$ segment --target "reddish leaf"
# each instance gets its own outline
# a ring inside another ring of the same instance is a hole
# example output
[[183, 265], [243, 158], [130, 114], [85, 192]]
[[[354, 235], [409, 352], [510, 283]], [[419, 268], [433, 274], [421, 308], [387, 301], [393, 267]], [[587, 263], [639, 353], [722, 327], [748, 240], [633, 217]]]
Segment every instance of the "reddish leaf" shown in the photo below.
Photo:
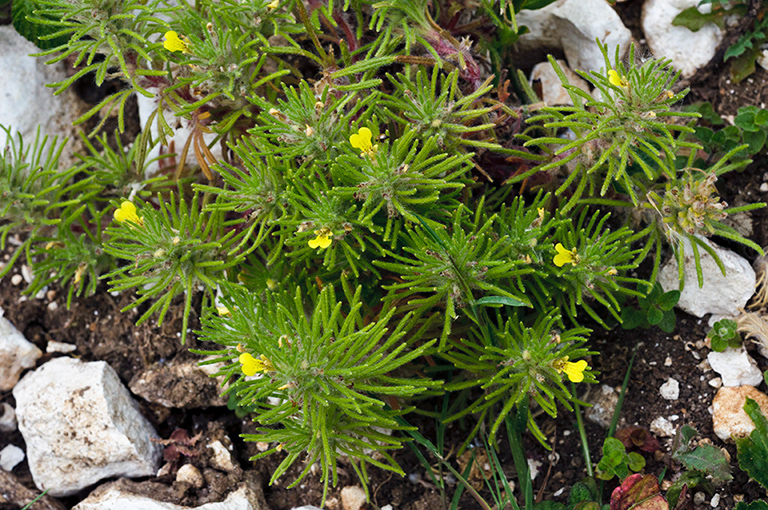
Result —
[[631, 426], [618, 430], [615, 434], [616, 439], [622, 442], [627, 450], [636, 448], [646, 452], [654, 452], [660, 449], [660, 445], [657, 439], [645, 428], [638, 426]]
[[647, 475], [635, 474], [626, 478], [619, 487], [614, 490], [611, 496], [610, 506], [610, 510], [669, 510], [666, 500], [661, 496], [657, 478], [652, 475]]

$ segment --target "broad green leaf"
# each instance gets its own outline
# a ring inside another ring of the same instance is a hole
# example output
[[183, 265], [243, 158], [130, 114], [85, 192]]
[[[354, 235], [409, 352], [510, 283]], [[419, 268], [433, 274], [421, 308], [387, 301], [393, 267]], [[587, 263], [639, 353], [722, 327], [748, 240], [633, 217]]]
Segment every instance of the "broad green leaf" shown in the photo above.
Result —
[[768, 510], [768, 502], [763, 500], [754, 501], [749, 503], [740, 502], [736, 505], [735, 510]]
[[680, 298], [680, 290], [672, 290], [665, 293], [658, 299], [657, 303], [660, 308], [665, 311], [670, 310], [677, 304]]
[[749, 415], [756, 427], [748, 437], [736, 439], [739, 466], [742, 470], [747, 472], [749, 476], [768, 489], [768, 421], [762, 413], [758, 404], [752, 398], [747, 398], [744, 407], [744, 411]]
[[647, 318], [649, 323], [652, 325], [658, 325], [662, 320], [664, 315], [662, 310], [655, 306], [651, 306], [648, 310]]
[[709, 13], [700, 13], [696, 7], [691, 7], [684, 10], [676, 16], [672, 23], [675, 26], [683, 26], [695, 32], [699, 30], [708, 23], [713, 23], [722, 29], [724, 26], [724, 16], [725, 12], [721, 10]]
[[670, 310], [663, 312], [663, 317], [661, 321], [657, 325], [657, 327], [666, 333], [671, 333], [674, 331], [676, 324], [676, 317], [674, 311]]
[[730, 472], [730, 465], [722, 450], [710, 444], [702, 444], [692, 451], [682, 452], [674, 454], [674, 458], [682, 463], [686, 468], [698, 470], [710, 474], [713, 479], [719, 480], [724, 482], [732, 479]]

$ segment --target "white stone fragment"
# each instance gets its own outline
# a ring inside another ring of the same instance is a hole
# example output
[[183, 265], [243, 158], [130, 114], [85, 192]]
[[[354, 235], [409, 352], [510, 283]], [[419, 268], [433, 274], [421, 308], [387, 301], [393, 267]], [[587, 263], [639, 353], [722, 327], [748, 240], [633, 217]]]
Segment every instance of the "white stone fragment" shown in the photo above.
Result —
[[534, 10], [524, 10], [516, 15], [517, 24], [529, 27], [529, 32], [521, 36], [518, 42], [518, 51], [522, 53], [539, 50], [563, 50], [570, 69], [586, 71], [598, 71], [605, 68], [605, 61], [596, 42], [596, 38], [608, 46], [607, 51], [612, 59], [618, 45], [621, 58], [626, 55], [632, 38], [630, 30], [625, 27], [617, 13], [603, 0], [558, 0], [543, 8]]
[[23, 279], [22, 275], [18, 274], [14, 274], [11, 278], [11, 281], [12, 285], [17, 286], [23, 281]]
[[[710, 245], [723, 263], [726, 273], [724, 277], [714, 259], [704, 249], [699, 248], [700, 259], [703, 276], [703, 286], [699, 288], [697, 279], [693, 252], [689, 240], [683, 240], [684, 251], [684, 263], [685, 285], [677, 305], [681, 309], [700, 318], [707, 314], [712, 314], [711, 323], [723, 317], [737, 317], [754, 292], [756, 280], [755, 273], [749, 262], [734, 252], [720, 247], [705, 239], [701, 239]], [[665, 292], [679, 288], [677, 261], [672, 256], [669, 261], [663, 266], [659, 274], [658, 280]]]
[[17, 429], [17, 425], [16, 414], [14, 408], [9, 404], [5, 402], [0, 403], [0, 431], [6, 432], [10, 432]]
[[[655, 58], [666, 58], [671, 59], [673, 68], [681, 71], [683, 77], [690, 77], [701, 67], [707, 64], [714, 55], [717, 48], [724, 36], [723, 30], [713, 23], [707, 23], [702, 28], [695, 32], [683, 26], [674, 26], [672, 23], [676, 16], [689, 7], [695, 7], [699, 4], [699, 0], [645, 0], [642, 11], [641, 21], [648, 45]], [[708, 11], [712, 5], [705, 5], [698, 9], [703, 12]]]
[[708, 381], [708, 385], [716, 389], [718, 389], [723, 386], [722, 381], [722, 380], [719, 376]]
[[719, 493], [717, 493], [712, 496], [710, 503], [711, 508], [716, 508], [719, 504], [721, 497]]
[[[535, 81], [540, 84], [542, 99], [546, 104], [551, 106], [558, 105], [573, 105], [573, 102], [567, 90], [563, 87], [560, 79], [551, 63], [547, 61], [538, 64], [531, 70], [530, 83], [533, 88]], [[569, 83], [578, 87], [588, 93], [590, 92], [590, 87], [587, 82], [568, 67], [565, 61], [561, 60], [557, 60], [558, 65], [560, 66]]]
[[70, 358], [55, 358], [24, 377], [12, 391], [18, 405], [16, 411], [20, 430], [26, 443], [30, 471], [37, 487], [55, 497], [70, 495], [104, 478], [116, 476], [133, 477], [153, 475], [157, 471], [163, 448], [152, 440], [160, 440], [150, 423], [140, 414], [137, 405], [119, 379], [115, 371], [105, 362], [84, 362]]
[[42, 351], [24, 337], [0, 312], [0, 391], [6, 391], [12, 389], [19, 379], [20, 374], [24, 369], [34, 367], [37, 361], [42, 355]]
[[367, 499], [364, 490], [359, 486], [346, 486], [341, 491], [342, 510], [360, 510], [366, 503]]
[[214, 440], [206, 446], [213, 451], [210, 461], [212, 466], [222, 471], [229, 472], [236, 470], [236, 466], [232, 458], [231, 452], [218, 440]]
[[77, 348], [77, 346], [73, 344], [49, 340], [46, 346], [46, 353], [69, 353], [74, 352]]
[[25, 456], [24, 451], [17, 446], [10, 444], [0, 451], [0, 468], [6, 471], [12, 471], [15, 466], [22, 462]]
[[732, 387], [747, 385], [754, 386], [758, 386], [763, 380], [763, 375], [754, 359], [750, 357], [743, 346], [738, 348], [727, 347], [724, 352], [719, 352], [713, 351], [709, 353], [707, 358], [713, 370], [721, 376], [723, 386]]
[[746, 437], [755, 429], [755, 425], [743, 409], [747, 397], [755, 400], [764, 415], [768, 415], [768, 396], [751, 386], [725, 387], [719, 389], [713, 400], [712, 406], [713, 412], [713, 428], [716, 435], [724, 441], [729, 441], [734, 438]]
[[658, 436], [663, 437], [671, 437], [675, 435], [675, 427], [670, 421], [663, 417], [657, 417], [651, 422], [650, 427], [650, 431]]
[[209, 503], [196, 507], [181, 506], [170, 503], [157, 501], [147, 497], [123, 491], [116, 487], [109, 487], [104, 490], [100, 487], [71, 510], [267, 510], [258, 505], [251, 489], [246, 486], [243, 486], [237, 490], [229, 494], [224, 501], [220, 502]]
[[185, 464], [179, 468], [176, 477], [176, 482], [186, 483], [195, 488], [202, 488], [205, 482], [203, 475], [193, 464]]
[[677, 400], [679, 397], [680, 390], [678, 381], [670, 377], [667, 382], [662, 385], [659, 390], [662, 397], [667, 400]]
[[[0, 124], [10, 128], [13, 137], [17, 138], [16, 133], [20, 133], [26, 145], [34, 142], [38, 126], [42, 127], [44, 134], [59, 135], [59, 140], [74, 133], [72, 122], [79, 116], [78, 105], [80, 104], [71, 88], [58, 96], [54, 96], [54, 90], [44, 85], [66, 79], [67, 75], [63, 65], [46, 65], [45, 61], [50, 57], [32, 57], [28, 55], [41, 51], [35, 45], [24, 38], [10, 25], [0, 26], [0, 75], [3, 79], [0, 83]], [[5, 147], [8, 143], [6, 131], [0, 130], [0, 147]]]

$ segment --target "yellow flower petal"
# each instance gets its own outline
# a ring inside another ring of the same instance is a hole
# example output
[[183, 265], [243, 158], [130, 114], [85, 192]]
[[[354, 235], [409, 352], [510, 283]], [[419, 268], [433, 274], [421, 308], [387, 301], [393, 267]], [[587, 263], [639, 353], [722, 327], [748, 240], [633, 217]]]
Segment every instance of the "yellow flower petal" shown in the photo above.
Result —
[[128, 201], [124, 201], [119, 208], [115, 210], [114, 215], [115, 220], [121, 223], [128, 221], [139, 225], [143, 225], [143, 218], [138, 216], [136, 212], [136, 207], [132, 202]]
[[585, 360], [580, 360], [576, 362], [571, 362], [567, 361], [563, 362], [562, 371], [566, 373], [570, 381], [577, 383], [584, 381], [584, 376], [583, 372], [587, 369], [588, 365]]
[[352, 134], [349, 139], [352, 146], [366, 153], [369, 153], [373, 151], [372, 138], [372, 133], [370, 129], [366, 127], [363, 127], [359, 129], [357, 134]]
[[217, 311], [220, 316], [231, 315], [231, 313], [228, 308], [223, 306], [218, 306], [220, 307], [216, 307]]
[[188, 45], [186, 41], [179, 37], [176, 31], [167, 31], [165, 34], [164, 48], [169, 51], [174, 52], [180, 51], [184, 53], [188, 53]]
[[331, 237], [332, 233], [329, 229], [325, 228], [320, 230], [315, 230], [316, 237], [308, 241], [309, 248], [315, 249], [319, 248], [323, 249], [329, 247], [332, 243]]
[[244, 353], [239, 356], [239, 361], [242, 365], [242, 372], [247, 376], [253, 376], [258, 372], [263, 370], [263, 362], [255, 358], [249, 353]]
[[565, 248], [560, 242], [555, 246], [557, 253], [553, 260], [554, 264], [560, 267], [564, 266], [567, 263], [573, 263], [575, 259], [575, 249], [570, 251]]
[[609, 83], [615, 86], [620, 87], [627, 87], [629, 84], [625, 76], [620, 76], [618, 72], [612, 69], [608, 71], [608, 75]]

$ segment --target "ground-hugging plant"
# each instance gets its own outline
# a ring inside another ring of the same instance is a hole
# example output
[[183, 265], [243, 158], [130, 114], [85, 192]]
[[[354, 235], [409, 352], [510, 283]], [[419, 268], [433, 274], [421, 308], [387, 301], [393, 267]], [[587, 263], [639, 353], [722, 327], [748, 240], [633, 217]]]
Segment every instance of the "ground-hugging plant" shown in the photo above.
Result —
[[[260, 433], [245, 439], [272, 443], [266, 454], [285, 454], [272, 482], [297, 461], [306, 463], [297, 483], [319, 462], [324, 486], [336, 482], [338, 462], [351, 464], [365, 485], [369, 465], [402, 473], [391, 452], [412, 439], [433, 453], [440, 451], [408, 422], [407, 412], [432, 413], [428, 397], [443, 396], [440, 427], [453, 421], [467, 426], [467, 445], [482, 433], [492, 449], [505, 440], [510, 444], [520, 479], [528, 477], [521, 437], [527, 429], [545, 446], [548, 440], [528, 405], [538, 406], [550, 416], [579, 408], [573, 384], [594, 383], [598, 375], [590, 367], [585, 316], [606, 327], [621, 321], [624, 298], [649, 294], [666, 244], [682, 257], [681, 241], [712, 251], [698, 236], [716, 235], [755, 247], [723, 224], [726, 215], [760, 206], [727, 207], [717, 193], [717, 178], [748, 163], [734, 160], [738, 147], [702, 167], [693, 157], [698, 146], [688, 139], [696, 114], [678, 111], [684, 92], [671, 93], [677, 75], [664, 60], [638, 63], [605, 57], [606, 71], [581, 74], [601, 92], [598, 100], [566, 84], [576, 107], [527, 109], [512, 103], [513, 97], [472, 49], [475, 42], [493, 53], [496, 64], [509, 60], [502, 43], [518, 34], [513, 12], [525, 1], [484, 5], [479, 26], [459, 24], [470, 8], [443, 2], [200, 1], [172, 7], [160, 0], [126, 2], [40, 0], [59, 20], [41, 12], [30, 16], [66, 40], [46, 53], [56, 62], [72, 54], [83, 66], [73, 79], [57, 84], [59, 91], [92, 70], [98, 82], [112, 75], [127, 85], [88, 112], [85, 118], [122, 106], [132, 93], [155, 96], [157, 107], [147, 123], [157, 125], [157, 137], [147, 128], [130, 148], [110, 146], [106, 136], [87, 142], [80, 164], [58, 170], [56, 150], [26, 149], [15, 139], [0, 163], [1, 236], [25, 234], [22, 245], [3, 270], [7, 273], [22, 254], [37, 276], [30, 292], [52, 283], [70, 284], [70, 296], [94, 292], [99, 278], [134, 298], [127, 308], [141, 307], [140, 320], [163, 319], [172, 305], [183, 302], [183, 342], [194, 315], [201, 317], [199, 337], [222, 346], [211, 351], [233, 404], [259, 422]], [[177, 123], [189, 129], [189, 139], [172, 150], [176, 162], [155, 175], [146, 175], [148, 149], [167, 142]], [[512, 167], [507, 182], [491, 181], [480, 161]], [[636, 278], [631, 272], [652, 253], [652, 274]], [[533, 505], [530, 483], [521, 482], [527, 509]], [[624, 474], [622, 458], [610, 468]]]

